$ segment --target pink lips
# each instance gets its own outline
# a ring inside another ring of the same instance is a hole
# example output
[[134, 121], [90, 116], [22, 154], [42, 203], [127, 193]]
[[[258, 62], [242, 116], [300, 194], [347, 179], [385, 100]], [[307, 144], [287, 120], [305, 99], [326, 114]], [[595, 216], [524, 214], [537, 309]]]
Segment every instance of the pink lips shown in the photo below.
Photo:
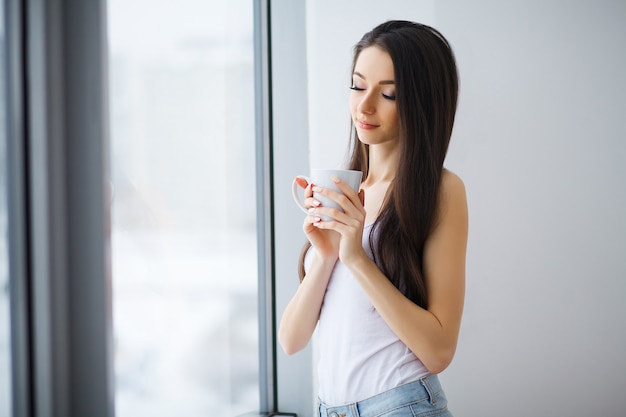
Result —
[[367, 130], [375, 129], [376, 128], [380, 126], [372, 124], [371, 124], [364, 121], [358, 120], [357, 119], [356, 124], [360, 129]]

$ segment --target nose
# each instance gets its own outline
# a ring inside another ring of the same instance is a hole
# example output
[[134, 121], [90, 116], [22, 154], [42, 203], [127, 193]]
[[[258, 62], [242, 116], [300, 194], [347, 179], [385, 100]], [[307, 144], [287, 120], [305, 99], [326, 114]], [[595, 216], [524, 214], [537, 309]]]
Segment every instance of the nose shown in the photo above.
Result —
[[368, 90], [362, 97], [357, 107], [358, 111], [364, 114], [371, 114], [375, 113], [376, 109], [373, 94]]

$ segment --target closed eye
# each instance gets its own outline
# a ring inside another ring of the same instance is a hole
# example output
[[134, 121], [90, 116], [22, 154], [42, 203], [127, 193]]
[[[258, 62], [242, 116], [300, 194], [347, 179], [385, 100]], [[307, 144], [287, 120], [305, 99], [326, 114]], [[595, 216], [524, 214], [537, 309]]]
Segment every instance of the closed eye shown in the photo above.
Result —
[[389, 100], [396, 100], [396, 98], [395, 94], [391, 95], [389, 95], [382, 93], [383, 97]]
[[362, 91], [366, 89], [358, 87], [355, 85], [353, 85], [349, 87], [351, 88], [349, 89], [357, 91]]

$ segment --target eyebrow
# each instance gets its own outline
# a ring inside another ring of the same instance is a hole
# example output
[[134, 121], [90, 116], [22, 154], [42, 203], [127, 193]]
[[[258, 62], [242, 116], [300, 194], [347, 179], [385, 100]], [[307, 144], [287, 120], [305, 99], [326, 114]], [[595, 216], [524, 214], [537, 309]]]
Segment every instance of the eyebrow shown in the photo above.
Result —
[[[395, 81], [393, 80], [383, 80], [378, 83], [381, 85], [391, 85], [395, 84]], [[362, 74], [356, 71], [355, 70], [353, 74], [364, 80], [366, 80], [366, 77]]]

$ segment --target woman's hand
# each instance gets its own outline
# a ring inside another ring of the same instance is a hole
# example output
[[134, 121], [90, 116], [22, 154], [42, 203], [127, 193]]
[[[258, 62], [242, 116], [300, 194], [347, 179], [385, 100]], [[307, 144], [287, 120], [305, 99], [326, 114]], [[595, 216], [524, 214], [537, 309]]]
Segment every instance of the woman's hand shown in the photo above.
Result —
[[[322, 219], [314, 215], [310, 214], [304, 218], [303, 230], [311, 244], [316, 250], [321, 257], [334, 260], [338, 259], [339, 243], [339, 235], [335, 232], [331, 230], [321, 230], [314, 225]], [[295, 182], [304, 189], [304, 204], [306, 208], [310, 210], [321, 206], [321, 203], [313, 197], [313, 184], [308, 184], [306, 180], [298, 177]]]
[[[312, 199], [307, 218], [305, 222], [305, 231], [312, 230], [306, 235], [313, 234], [312, 229], [316, 229], [322, 233], [333, 233], [339, 237], [338, 244], [338, 255], [343, 263], [349, 263], [362, 256], [366, 256], [362, 246], [362, 238], [366, 212], [364, 208], [364, 193], [362, 189], [357, 193], [346, 183], [338, 178], [332, 177], [333, 181], [342, 192], [341, 194], [331, 189], [314, 186], [310, 187], [311, 197], [313, 192], [320, 194], [336, 202], [341, 209], [326, 207], [321, 206], [316, 200]], [[321, 220], [320, 215], [328, 216], [331, 220]]]

